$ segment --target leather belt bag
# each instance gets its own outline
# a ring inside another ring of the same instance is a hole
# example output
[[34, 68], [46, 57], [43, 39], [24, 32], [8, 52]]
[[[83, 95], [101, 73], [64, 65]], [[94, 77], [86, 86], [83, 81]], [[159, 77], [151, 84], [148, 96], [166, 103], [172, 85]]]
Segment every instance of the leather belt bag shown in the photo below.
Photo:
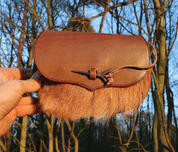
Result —
[[151, 45], [154, 50], [156, 51], [155, 47], [150, 43], [145, 41], [144, 37], [138, 36], [107, 34], [75, 32], [52, 31], [45, 31], [40, 34], [35, 43], [34, 48], [34, 59], [37, 67], [43, 77], [42, 80], [42, 88], [38, 91], [39, 103], [45, 113], [54, 113], [57, 117], [74, 120], [75, 119], [87, 117], [93, 117], [97, 119], [103, 117], [110, 117], [115, 115], [115, 114], [127, 111], [139, 106], [143, 101], [147, 95], [151, 84], [151, 68], [156, 64], [157, 58], [157, 52], [155, 52], [155, 59], [154, 63], [150, 65], [150, 55], [148, 45]]

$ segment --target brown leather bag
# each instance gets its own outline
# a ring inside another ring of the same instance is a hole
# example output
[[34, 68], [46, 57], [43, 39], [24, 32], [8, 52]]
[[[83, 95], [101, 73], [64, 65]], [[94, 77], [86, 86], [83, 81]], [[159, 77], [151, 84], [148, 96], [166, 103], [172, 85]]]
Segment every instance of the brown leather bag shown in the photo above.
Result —
[[[145, 41], [144, 37], [138, 36], [107, 34], [89, 33], [77, 32], [45, 31], [40, 34], [35, 43], [34, 50], [34, 57], [36, 65], [43, 77], [42, 86], [38, 93], [39, 99], [39, 103], [45, 113], [52, 113], [61, 118], [74, 120], [75, 119], [89, 117], [93, 117], [97, 119], [103, 117], [110, 117], [115, 115], [115, 114], [127, 111], [139, 106], [143, 101], [147, 95], [151, 84], [151, 68], [156, 64], [157, 58], [157, 53], [155, 47], [150, 43]], [[150, 65], [150, 55], [148, 45], [149, 43], [155, 51], [155, 59], [154, 63]]]

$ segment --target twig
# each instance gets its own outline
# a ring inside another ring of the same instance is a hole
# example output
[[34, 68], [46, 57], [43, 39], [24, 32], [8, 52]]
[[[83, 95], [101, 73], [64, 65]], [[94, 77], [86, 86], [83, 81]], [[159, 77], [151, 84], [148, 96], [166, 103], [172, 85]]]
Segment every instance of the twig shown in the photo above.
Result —
[[[134, 109], [133, 122], [133, 124], [130, 136], [126, 144], [126, 145], [130, 145], [129, 144], [133, 136], [133, 134], [135, 126], [135, 113], [136, 113]], [[124, 145], [125, 145], [125, 144], [124, 143]]]
[[36, 13], [30, 6], [28, 2], [26, 1], [28, 0], [24, 0], [25, 2], [28, 6], [31, 11], [35, 16], [38, 21], [42, 27], [43, 31], [45, 31], [46, 30], [44, 26]]
[[150, 152], [146, 150], [145, 151], [145, 147], [147, 147], [149, 145], [155, 143], [153, 142], [149, 143], [145, 146], [143, 146], [138, 142], [134, 140], [130, 142], [135, 142], [139, 144], [142, 148], [134, 148], [128, 151], [129, 152], [129, 151], [138, 150], [143, 150], [145, 152]]
[[66, 123], [70, 132], [71, 132], [71, 136], [72, 136], [75, 142], [75, 152], [78, 152], [78, 140], [73, 131], [74, 131], [75, 123], [75, 121], [73, 121], [73, 128], [71, 128], [71, 126], [68, 120], [65, 120]]
[[158, 88], [159, 87], [158, 80], [153, 69], [151, 69], [151, 70], [154, 80], [156, 88]]
[[177, 37], [178, 27], [178, 22], [177, 20], [177, 24], [175, 37], [170, 49], [168, 50], [168, 54], [166, 58], [166, 60], [167, 60], [171, 52]]
[[145, 10], [144, 8], [145, 12], [145, 17], [147, 26], [148, 34], [151, 35], [151, 31], [150, 33], [151, 29], [150, 31], [150, 26], [149, 22], [147, 8], [148, 10], [146, 0], [144, 0], [144, 4]]
[[113, 8], [124, 6], [135, 2], [139, 0], [129, 0], [131, 1], [124, 2], [117, 4], [116, 4], [109, 8], [110, 9], [115, 9]]
[[4, 151], [7, 151], [7, 149], [3, 142], [2, 141], [1, 139], [0, 141], [0, 145]]
[[137, 26], [142, 29], [145, 34], [150, 38], [154, 38], [152, 37], [148, 34], [147, 33], [144, 29], [144, 28], [137, 24], [126, 19], [118, 14], [114, 13], [116, 12], [110, 11], [110, 13], [112, 13], [119, 17], [132, 24], [136, 26]]
[[35, 144], [29, 133], [27, 133], [28, 136], [34, 148], [34, 151], [37, 152]]
[[120, 142], [121, 146], [122, 144], [122, 139], [119, 126], [118, 125], [116, 120], [116, 116], [114, 117], [115, 125], [114, 126], [117, 130]]
[[[124, 2], [117, 4], [114, 5], [107, 9], [109, 10], [109, 11], [117, 7], [118, 7], [130, 4], [131, 3], [138, 1], [139, 0], [129, 0], [131, 1]], [[104, 14], [104, 12], [101, 13], [92, 17], [91, 17], [87, 19], [92, 20], [100, 16], [103, 16]], [[92, 2], [94, 2], [97, 4], [101, 5], [103, 8], [104, 6], [100, 4], [95, 2], [95, 1]]]
[[[112, 15], [113, 14], [119, 17], [132, 24], [139, 27], [139, 28], [143, 30], [143, 32], [150, 38], [154, 38], [152, 37], [148, 34], [147, 33], [144, 29], [145, 28], [143, 28], [139, 25], [128, 20], [118, 14], [117, 14], [111, 10], [114, 9], [116, 7], [127, 5], [136, 1], [138, 0], [133, 0], [131, 1], [125, 2], [113, 5], [113, 6], [107, 9], [111, 14]], [[87, 19], [92, 20], [100, 16], [104, 15], [104, 12], [101, 13], [95, 16], [89, 18]], [[94, 1], [92, 1], [99, 5], [103, 7], [105, 7], [103, 5], [98, 3]], [[130, 34], [132, 32], [130, 32], [127, 30]], [[125, 3], [124, 4], [124, 5], [121, 4]]]
[[14, 38], [6, 24], [1, 23], [3, 24], [1, 25], [4, 25], [5, 29], [9, 32], [8, 33], [11, 37], [12, 41], [18, 51], [18, 47], [14, 39]]
[[58, 136], [57, 136], [59, 132], [60, 127], [62, 119], [59, 119], [57, 130], [57, 134], [55, 136], [55, 144], [57, 152], [60, 152], [58, 145]]
[[61, 132], [62, 136], [61, 134], [62, 138], [62, 146], [63, 152], [66, 152], [65, 147], [65, 141], [64, 130], [63, 119], [61, 122]]
[[21, 144], [21, 143], [15, 136], [15, 134], [14, 136], [11, 132], [11, 134], [18, 143], [18, 144], [24, 148], [25, 150], [30, 151], [25, 147]]
[[1, 54], [0, 55], [1, 56], [7, 61], [11, 64], [15, 66], [14, 64]]
[[29, 36], [26, 32], [21, 29], [11, 21], [12, 20], [8, 18], [8, 16], [1, 11], [0, 12], [6, 19], [7, 19], [10, 24], [11, 22], [11, 26], [12, 25], [20, 31], [31, 39], [33, 40], [31, 36]]
[[105, 19], [106, 13], [109, 11], [107, 10], [109, 5], [110, 0], [107, 0], [107, 2], [103, 16], [100, 26], [99, 34], [100, 33], [102, 32], [103, 24]]
[[113, 14], [110, 14], [114, 17], [115, 17], [115, 18], [126, 31], [132, 35], [133, 35], [135, 34], [131, 32], [119, 21], [118, 17], [117, 19]]

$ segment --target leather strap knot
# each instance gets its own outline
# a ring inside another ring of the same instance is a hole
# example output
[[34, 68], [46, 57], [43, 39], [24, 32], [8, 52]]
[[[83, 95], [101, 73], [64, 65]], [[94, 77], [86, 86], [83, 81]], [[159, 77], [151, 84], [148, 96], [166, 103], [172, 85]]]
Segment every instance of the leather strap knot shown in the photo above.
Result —
[[95, 80], [96, 78], [97, 69], [95, 68], [91, 68], [90, 73], [90, 80]]
[[92, 80], [96, 80], [94, 79], [98, 78], [104, 83], [104, 87], [105, 85], [109, 85], [113, 84], [114, 80], [113, 78], [115, 74], [115, 70], [111, 69], [108, 69], [100, 73], [97, 73], [97, 69], [95, 68], [93, 68], [87, 72], [79, 71], [72, 71], [74, 70], [70, 71], [78, 74], [84, 75], [88, 77], [88, 79]]

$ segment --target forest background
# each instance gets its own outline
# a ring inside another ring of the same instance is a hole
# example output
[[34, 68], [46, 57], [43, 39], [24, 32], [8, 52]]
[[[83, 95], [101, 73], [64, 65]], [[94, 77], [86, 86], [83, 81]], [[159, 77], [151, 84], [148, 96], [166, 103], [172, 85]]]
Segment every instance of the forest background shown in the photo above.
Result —
[[104, 123], [104, 120], [100, 120], [95, 123], [90, 118], [78, 120], [72, 122], [53, 117], [54, 115], [37, 114], [16, 119], [11, 128], [4, 136], [0, 138], [0, 152], [10, 151], [11, 152], [23, 152], [27, 151], [32, 152], [41, 152], [46, 151], [53, 152], [79, 152], [100, 152], [127, 152], [132, 151], [145, 152], [149, 151], [160, 152], [178, 151], [178, 128], [177, 124], [178, 118], [177, 112], [178, 86], [178, 73], [177, 69], [178, 63], [177, 38], [178, 20], [178, 1], [174, 0], [132, 0], [128, 1], [114, 0], [0, 0], [0, 67], [33, 68], [33, 46], [36, 39], [40, 32], [45, 30], [72, 31], [80, 31], [89, 32], [117, 34], [140, 35], [155, 45], [158, 51], [158, 61], [156, 67], [152, 69], [152, 83], [150, 91], [139, 111], [135, 110], [130, 114], [120, 114]]

